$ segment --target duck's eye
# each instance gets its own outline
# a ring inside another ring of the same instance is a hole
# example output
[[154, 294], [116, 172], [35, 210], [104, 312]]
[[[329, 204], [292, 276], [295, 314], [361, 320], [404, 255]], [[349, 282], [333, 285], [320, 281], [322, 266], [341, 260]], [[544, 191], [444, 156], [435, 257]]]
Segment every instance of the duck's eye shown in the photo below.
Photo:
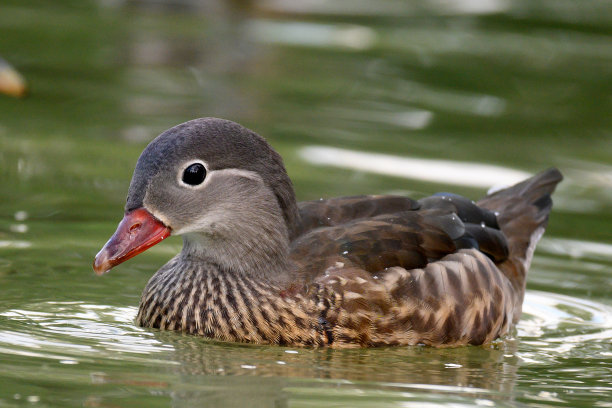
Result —
[[204, 166], [200, 163], [194, 163], [186, 168], [183, 173], [182, 180], [186, 184], [195, 186], [201, 184], [204, 180], [206, 176], [206, 170]]

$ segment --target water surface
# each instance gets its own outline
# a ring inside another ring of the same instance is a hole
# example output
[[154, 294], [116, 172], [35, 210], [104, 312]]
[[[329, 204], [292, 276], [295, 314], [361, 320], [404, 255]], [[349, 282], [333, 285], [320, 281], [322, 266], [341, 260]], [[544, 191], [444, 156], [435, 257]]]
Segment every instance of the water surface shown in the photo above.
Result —
[[[4, 1], [0, 7], [0, 53], [27, 77], [32, 91], [28, 100], [0, 99], [0, 406], [98, 407], [183, 406], [373, 407], [484, 406], [612, 406], [612, 132], [612, 27], [610, 2], [529, 1], [379, 2], [312, 1], [208, 2], [201, 4], [142, 1]], [[539, 247], [530, 272], [522, 320], [512, 335], [487, 346], [440, 349], [416, 347], [357, 350], [318, 350], [227, 344], [134, 326], [140, 292], [153, 272], [180, 249], [180, 239], [172, 238], [102, 277], [93, 276], [91, 260], [119, 222], [133, 166], [142, 148], [158, 133], [180, 122], [202, 116], [218, 116], [238, 121], [264, 135], [283, 156], [300, 200], [368, 192], [408, 194], [416, 198], [440, 191], [453, 191], [476, 199], [493, 184], [507, 184], [552, 165], [560, 168], [567, 178], [557, 191], [549, 228]]]

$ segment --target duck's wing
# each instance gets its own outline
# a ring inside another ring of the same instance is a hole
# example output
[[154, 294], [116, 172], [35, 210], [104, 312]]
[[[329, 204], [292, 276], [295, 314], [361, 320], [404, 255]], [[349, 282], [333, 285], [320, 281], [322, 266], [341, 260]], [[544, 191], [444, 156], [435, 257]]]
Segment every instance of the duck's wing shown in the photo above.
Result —
[[503, 262], [508, 256], [507, 240], [497, 226], [494, 214], [479, 207], [469, 200], [457, 196], [441, 195], [423, 199], [415, 210], [350, 221], [345, 224], [314, 229], [293, 242], [291, 255], [303, 281], [311, 284], [306, 286], [319, 305], [321, 320], [331, 345], [343, 347], [350, 344], [373, 345], [402, 345], [422, 343], [433, 345], [481, 344], [505, 333], [512, 321], [515, 299], [508, 281], [497, 268], [495, 262]]
[[[458, 196], [440, 195], [429, 197], [418, 202], [400, 197], [388, 196], [374, 197], [375, 205], [362, 197], [341, 198], [321, 208], [316, 218], [310, 211], [313, 228], [292, 242], [291, 257], [301, 270], [313, 277], [339, 262], [373, 273], [392, 267], [399, 266], [407, 269], [420, 268], [462, 248], [476, 248], [497, 262], [504, 261], [508, 254], [507, 243], [497, 224], [494, 213], [477, 206], [474, 202]], [[320, 214], [325, 214], [320, 222], [323, 226], [314, 227], [314, 220], [321, 219]], [[385, 213], [395, 208], [401, 208], [399, 212]]]
[[442, 194], [419, 200], [415, 209], [401, 213], [380, 215], [369, 219], [355, 220], [343, 225], [314, 229], [293, 242], [293, 257], [304, 273], [307, 282], [312, 279], [309, 290], [318, 302], [322, 324], [330, 342], [337, 344], [385, 345], [423, 343], [436, 346], [486, 343], [506, 333], [520, 315], [525, 275], [535, 246], [545, 227], [551, 207], [550, 195], [562, 176], [553, 168], [517, 185], [488, 196], [477, 203], [455, 195]]
[[406, 197], [387, 195], [362, 195], [358, 196], [343, 197], [301, 202], [297, 203], [300, 216], [300, 223], [298, 229], [298, 236], [317, 228], [342, 225], [355, 220], [362, 219], [369, 219], [375, 216], [415, 210], [420, 207], [418, 202]]

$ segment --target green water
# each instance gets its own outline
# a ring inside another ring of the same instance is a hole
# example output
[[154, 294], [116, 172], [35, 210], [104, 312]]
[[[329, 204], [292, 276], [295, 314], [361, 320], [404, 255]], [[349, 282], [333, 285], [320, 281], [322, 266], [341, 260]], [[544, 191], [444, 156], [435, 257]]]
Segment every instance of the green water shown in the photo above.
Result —
[[[23, 101], [0, 96], [0, 407], [89, 407], [428, 407], [515, 406], [612, 407], [612, 45], [612, 3], [605, 1], [528, 0], [520, 1], [295, 1], [179, 3], [177, 8], [160, 1], [42, 1], [3, 0], [0, 6], [0, 53], [23, 73], [31, 85], [31, 96]], [[421, 347], [362, 350], [317, 350], [223, 344], [178, 334], [144, 330], [133, 325], [141, 290], [153, 272], [180, 249], [180, 239], [173, 238], [99, 278], [91, 270], [92, 259], [120, 221], [129, 180], [137, 157], [148, 141], [171, 125], [200, 116], [218, 116], [238, 121], [264, 135], [283, 155], [300, 199], [364, 193], [402, 193], [417, 197], [448, 190], [476, 198], [486, 192], [482, 179], [516, 177], [512, 170], [530, 173], [555, 165], [567, 176], [555, 195], [555, 209], [530, 271], [523, 317], [514, 335], [488, 346], [437, 350]], [[470, 172], [464, 164], [496, 166]]]

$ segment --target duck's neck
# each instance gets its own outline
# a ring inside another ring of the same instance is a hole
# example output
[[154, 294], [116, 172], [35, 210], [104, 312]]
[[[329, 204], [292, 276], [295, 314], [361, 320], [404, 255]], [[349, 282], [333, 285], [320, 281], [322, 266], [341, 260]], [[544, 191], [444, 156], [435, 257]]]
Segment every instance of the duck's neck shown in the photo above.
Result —
[[241, 279], [247, 278], [268, 284], [283, 285], [289, 278], [289, 244], [288, 231], [281, 217], [269, 214], [265, 217], [257, 217], [251, 214], [254, 218], [242, 220], [236, 220], [230, 224], [226, 223], [215, 226], [214, 231], [204, 234], [198, 232], [183, 235], [183, 247], [180, 258], [186, 261], [214, 264], [228, 274]]
[[[185, 241], [182, 251], [151, 278], [142, 295], [137, 321], [141, 326], [172, 330], [178, 330], [223, 340], [286, 344], [319, 344], [326, 338], [319, 330], [317, 309], [312, 299], [293, 285], [289, 254], [289, 242], [290, 230], [285, 213], [276, 199], [265, 195], [267, 190], [255, 189], [243, 200], [236, 200], [215, 211], [208, 211], [205, 217], [194, 222], [190, 230], [179, 230]], [[264, 194], [257, 200], [256, 194]]]

